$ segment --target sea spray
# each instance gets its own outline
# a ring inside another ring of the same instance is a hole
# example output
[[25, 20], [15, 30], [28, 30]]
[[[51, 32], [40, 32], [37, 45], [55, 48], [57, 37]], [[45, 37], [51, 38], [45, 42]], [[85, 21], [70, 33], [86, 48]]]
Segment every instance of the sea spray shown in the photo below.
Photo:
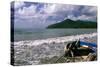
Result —
[[[27, 64], [26, 65], [36, 64], [40, 64], [44, 61], [42, 60], [47, 60], [47, 59], [49, 60], [54, 57], [56, 57], [56, 58], [53, 59], [57, 60], [57, 57], [58, 57], [64, 54], [64, 50], [63, 50], [65, 45], [66, 45], [68, 41], [73, 41], [79, 39], [85, 39], [83, 38], [91, 39], [91, 37], [93, 37], [97, 36], [97, 33], [93, 33], [89, 34], [76, 35], [61, 37], [51, 38], [40, 40], [34, 40], [22, 41], [14, 42], [14, 57], [15, 63], [13, 64], [18, 65], [23, 65]], [[47, 63], [51, 63], [50, 61], [46, 61]]]
[[47, 44], [56, 43], [62, 43], [70, 41], [74, 41], [78, 39], [90, 38], [96, 36], [98, 34], [96, 33], [93, 33], [89, 34], [85, 34], [77, 35], [67, 36], [61, 37], [51, 38], [39, 40], [28, 40], [22, 41], [14, 42], [14, 45], [18, 46], [19, 45], [24, 45], [35, 46], [43, 44]]

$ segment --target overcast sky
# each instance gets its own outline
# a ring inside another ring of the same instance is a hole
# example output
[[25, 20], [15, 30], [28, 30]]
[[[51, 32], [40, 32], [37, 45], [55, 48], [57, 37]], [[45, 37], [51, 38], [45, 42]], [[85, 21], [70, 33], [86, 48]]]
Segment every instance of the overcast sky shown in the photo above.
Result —
[[[88, 6], [76, 5], [62, 4], [58, 4], [44, 3], [40, 3], [28, 2], [16, 1], [11, 3], [11, 8], [14, 9], [14, 20], [15, 28], [44, 28], [49, 25], [55, 23], [56, 23], [63, 20], [69, 18], [67, 19], [78, 20], [83, 20], [96, 21], [97, 17], [97, 7], [95, 6]], [[14, 7], [13, 5], [14, 3]]]

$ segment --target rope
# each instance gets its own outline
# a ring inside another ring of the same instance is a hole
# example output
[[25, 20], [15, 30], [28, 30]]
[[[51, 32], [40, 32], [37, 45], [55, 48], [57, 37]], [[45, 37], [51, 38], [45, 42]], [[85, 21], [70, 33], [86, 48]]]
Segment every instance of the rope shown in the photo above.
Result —
[[64, 55], [61, 56], [61, 57], [57, 59], [55, 63], [57, 63], [60, 59], [64, 57]]

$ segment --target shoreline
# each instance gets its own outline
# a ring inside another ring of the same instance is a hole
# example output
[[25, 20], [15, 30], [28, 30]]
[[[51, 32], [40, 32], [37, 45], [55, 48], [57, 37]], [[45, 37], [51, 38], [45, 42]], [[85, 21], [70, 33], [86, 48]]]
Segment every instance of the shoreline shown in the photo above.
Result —
[[[57, 60], [60, 56], [64, 54], [64, 48], [66, 44], [67, 46], [67, 43], [73, 40], [75, 40], [79, 38], [81, 38], [81, 40], [91, 42], [97, 42], [97, 33], [93, 33], [91, 34], [77, 35], [73, 37], [73, 36], [64, 37], [60, 37], [61, 38], [59, 39], [60, 38], [58, 37], [56, 38], [47, 39], [47, 41], [45, 41], [44, 43], [44, 40], [40, 40], [43, 41], [41, 42], [36, 45], [33, 44], [37, 44], [35, 43], [41, 41], [39, 40], [35, 42], [33, 41], [29, 42], [31, 41], [26, 42], [26, 41], [19, 43], [18, 42], [15, 46], [14, 44], [14, 61], [15, 59], [14, 65], [18, 66], [21, 65], [30, 65], [45, 64], [49, 64], [47, 63], [51, 64], [54, 63], [55, 60]], [[59, 42], [55, 42], [57, 43], [52, 42], [55, 41], [58, 39], [60, 40], [61, 39], [63, 39]], [[65, 39], [70, 37], [72, 37], [72, 39], [67, 39], [67, 40]], [[47, 43], [48, 39], [49, 41], [52, 40], [52, 39], [54, 40], [52, 41], [48, 43], [48, 41]], [[76, 62], [78, 62], [82, 61], [80, 60], [78, 61]], [[56, 59], [54, 60], [50, 60], [52, 59]]]
[[86, 34], [75, 35], [67, 36], [62, 37], [50, 38], [39, 40], [28, 40], [22, 41], [14, 42], [14, 45], [22, 45], [27, 44], [25, 45], [33, 46], [31, 45], [35, 46], [43, 44], [47, 44], [58, 43], [62, 43], [66, 42], [73, 41], [80, 39], [82, 40], [83, 39], [92, 38], [93, 37], [97, 37], [97, 33], [95, 31], [94, 33]]

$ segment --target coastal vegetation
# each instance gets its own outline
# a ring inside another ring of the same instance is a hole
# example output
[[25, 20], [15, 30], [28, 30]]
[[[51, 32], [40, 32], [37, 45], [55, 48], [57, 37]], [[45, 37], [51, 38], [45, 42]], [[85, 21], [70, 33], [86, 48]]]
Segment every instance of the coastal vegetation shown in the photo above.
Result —
[[79, 20], [73, 21], [75, 20], [66, 19], [66, 20], [53, 24], [50, 25], [46, 28], [97, 28], [97, 22], [91, 21], [85, 21]]

